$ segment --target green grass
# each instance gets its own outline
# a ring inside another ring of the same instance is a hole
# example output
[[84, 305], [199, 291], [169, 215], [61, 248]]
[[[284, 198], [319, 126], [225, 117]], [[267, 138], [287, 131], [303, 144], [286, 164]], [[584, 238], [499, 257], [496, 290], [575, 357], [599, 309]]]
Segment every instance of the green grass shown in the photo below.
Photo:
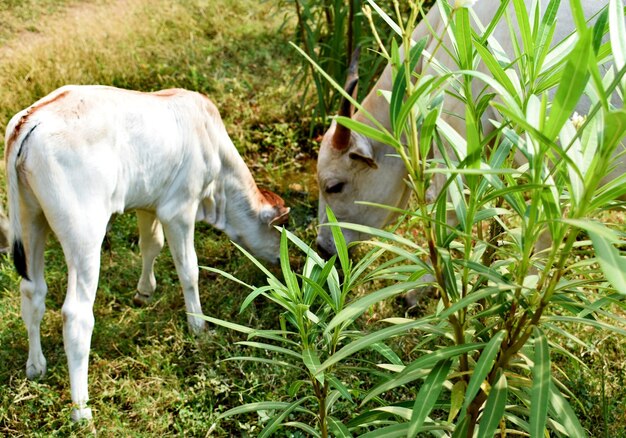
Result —
[[[317, 190], [313, 175], [316, 143], [309, 138], [310, 120], [298, 107], [302, 97], [292, 83], [302, 61], [288, 43], [291, 36], [290, 23], [282, 27], [285, 10], [276, 9], [276, 2], [221, 0], [201, 1], [129, 0], [119, 9], [120, 1], [39, 0], [5, 1], [0, 5], [0, 74], [0, 132], [4, 129], [11, 115], [64, 83], [101, 83], [142, 90], [182, 87], [205, 92], [218, 105], [232, 138], [260, 184], [281, 193], [292, 208], [290, 228], [308, 243], [314, 240]], [[156, 262], [157, 288], [155, 301], [145, 308], [134, 307], [132, 299], [141, 267], [134, 215], [122, 215], [115, 220], [103, 252], [99, 289], [94, 308], [96, 320], [90, 359], [90, 392], [96, 427], [100, 436], [205, 436], [220, 413], [244, 403], [267, 400], [288, 400], [287, 387], [297, 376], [265, 365], [223, 361], [229, 357], [249, 354], [249, 350], [234, 343], [243, 337], [219, 328], [197, 339], [188, 334], [183, 299], [170, 255], [166, 248]], [[68, 374], [62, 339], [60, 312], [66, 288], [66, 268], [59, 245], [51, 240], [46, 253], [49, 292], [42, 330], [43, 347], [48, 363], [48, 374], [40, 382], [27, 381], [24, 370], [28, 348], [26, 332], [20, 317], [18, 279], [7, 257], [0, 262], [0, 434], [15, 436], [82, 435], [89, 431], [69, 422], [70, 403]], [[625, 437], [626, 397], [623, 390], [626, 377], [626, 341], [604, 333], [582, 331], [577, 334], [598, 347], [593, 351], [572, 345], [584, 365], [556, 357], [557, 371], [570, 377], [571, 389], [584, 403], [576, 408], [592, 436]], [[200, 270], [200, 291], [205, 313], [221, 319], [264, 328], [277, 328], [278, 310], [263, 300], [254, 304], [241, 315], [238, 309], [248, 291], [211, 272]], [[197, 224], [196, 245], [200, 264], [222, 269], [250, 284], [261, 284], [265, 278], [231, 245], [226, 236], [203, 224]], [[214, 428], [214, 436], [256, 436], [267, 417], [255, 413], [222, 421]], [[371, 309], [360, 323], [362, 328], [383, 317], [402, 315], [402, 307], [396, 301]], [[412, 359], [417, 338], [405, 337], [394, 346], [403, 358]], [[369, 389], [373, 383], [356, 375], [346, 378], [354, 388]], [[346, 405], [339, 415], [348, 420], [355, 407]], [[385, 397], [403, 397], [402, 391]], [[4, 174], [0, 171], [0, 182], [4, 188]]]

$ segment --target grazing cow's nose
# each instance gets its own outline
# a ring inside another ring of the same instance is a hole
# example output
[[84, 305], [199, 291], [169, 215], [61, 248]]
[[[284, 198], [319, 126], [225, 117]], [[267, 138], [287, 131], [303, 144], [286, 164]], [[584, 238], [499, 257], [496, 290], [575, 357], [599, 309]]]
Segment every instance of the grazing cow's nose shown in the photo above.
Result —
[[334, 252], [326, 248], [324, 244], [318, 239], [317, 242], [317, 251], [320, 256], [326, 260], [329, 260], [334, 254]]

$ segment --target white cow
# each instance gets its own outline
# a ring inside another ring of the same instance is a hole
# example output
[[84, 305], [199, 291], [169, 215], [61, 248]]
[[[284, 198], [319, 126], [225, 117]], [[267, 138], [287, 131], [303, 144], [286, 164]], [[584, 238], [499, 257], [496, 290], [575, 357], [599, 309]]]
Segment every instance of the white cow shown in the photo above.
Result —
[[[92, 418], [88, 406], [88, 358], [94, 322], [93, 307], [98, 282], [101, 246], [111, 214], [130, 210], [137, 211], [143, 266], [136, 301], [148, 300], [156, 287], [153, 269], [154, 261], [167, 238], [183, 290], [187, 313], [202, 314], [198, 291], [198, 267], [194, 244], [194, 223], [203, 220], [226, 232], [231, 238], [270, 262], [278, 262], [280, 234], [271, 226], [286, 221], [289, 210], [279, 196], [257, 188], [252, 176], [230, 139], [214, 104], [202, 94], [178, 89], [144, 93], [101, 86], [65, 86], [53, 92], [13, 117], [7, 127], [5, 158], [8, 177], [9, 212], [14, 263], [21, 276], [22, 316], [29, 334], [29, 355], [25, 372], [30, 379], [46, 373], [46, 363], [40, 344], [40, 323], [45, 309], [44, 248], [47, 235], [52, 230], [62, 246], [68, 267], [67, 294], [62, 308], [64, 344], [69, 368], [74, 420]], [[202, 332], [205, 321], [188, 314], [188, 323], [192, 332]]]
[[[327, 223], [326, 206], [330, 206], [339, 221], [361, 224], [379, 228], [389, 223], [396, 215], [388, 209], [354, 203], [361, 201], [404, 208], [410, 196], [410, 189], [405, 182], [407, 172], [403, 163], [391, 147], [349, 130], [333, 122], [323, 137], [317, 163], [317, 173], [320, 190], [319, 197], [319, 224]], [[431, 53], [437, 52], [436, 60], [451, 71], [459, 70], [443, 48], [435, 50], [439, 43], [433, 34], [443, 38], [443, 47], [450, 47], [450, 36], [444, 32], [445, 25], [439, 9], [435, 4], [413, 33], [414, 42], [427, 37], [426, 52]], [[373, 116], [387, 129], [391, 130], [388, 101], [378, 91], [392, 89], [392, 67], [388, 65], [375, 85], [361, 104]], [[442, 116], [461, 136], [465, 133], [464, 110], [462, 102], [446, 94]], [[573, 32], [574, 26], [569, 1], [563, 0], [558, 12], [554, 43], [561, 41]], [[471, 8], [485, 26], [490, 23], [499, 5], [498, 0], [480, 0]], [[494, 31], [493, 35], [511, 59], [515, 59], [511, 36], [503, 18]], [[336, 251], [329, 227], [319, 227], [317, 243], [321, 251], [331, 253]], [[608, 4], [608, 0], [582, 0], [584, 13], [588, 20]], [[348, 243], [368, 237], [353, 230], [344, 229], [343, 233]], [[430, 63], [428, 70], [423, 71], [423, 59], [417, 63], [416, 73], [437, 75]], [[351, 118], [362, 123], [374, 125], [362, 112], [356, 112]], [[485, 118], [483, 129], [486, 136], [493, 127]], [[349, 106], [342, 105], [341, 115], [351, 117]], [[478, 95], [484, 84], [476, 80], [474, 95]], [[355, 85], [356, 78], [346, 84], [346, 90], [350, 93]], [[621, 169], [626, 168], [626, 161], [622, 156]], [[487, 74], [486, 68], [481, 64], [481, 70]], [[529, 10], [532, 0], [526, 0]], [[544, 10], [548, 2], [542, 1]]]

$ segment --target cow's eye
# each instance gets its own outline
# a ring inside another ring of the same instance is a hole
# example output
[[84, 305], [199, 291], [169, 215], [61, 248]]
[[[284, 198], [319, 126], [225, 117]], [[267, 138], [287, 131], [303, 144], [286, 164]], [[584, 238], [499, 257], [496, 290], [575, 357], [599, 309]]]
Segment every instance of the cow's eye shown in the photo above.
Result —
[[326, 186], [325, 192], [330, 194], [335, 193], [339, 193], [343, 190], [345, 183], [341, 182]]

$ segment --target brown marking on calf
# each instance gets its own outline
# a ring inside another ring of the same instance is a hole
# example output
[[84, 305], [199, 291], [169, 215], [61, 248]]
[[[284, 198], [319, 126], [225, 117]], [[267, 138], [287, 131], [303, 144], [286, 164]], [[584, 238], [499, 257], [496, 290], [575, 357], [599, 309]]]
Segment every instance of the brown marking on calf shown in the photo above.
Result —
[[171, 89], [167, 89], [155, 91], [151, 93], [155, 96], [162, 97], [170, 97], [175, 96], [181, 94], [184, 90], [177, 88], [173, 88]]
[[52, 98], [48, 100], [42, 102], [36, 103], [28, 108], [24, 114], [23, 114], [11, 133], [7, 141], [5, 152], [5, 162], [7, 161], [11, 151], [24, 126], [32, 114], [44, 107], [50, 104], [63, 98], [69, 94], [69, 90], [65, 90]]
[[260, 201], [270, 205], [276, 209], [277, 214], [270, 224], [271, 225], [282, 225], [288, 222], [289, 217], [289, 213], [290, 209], [286, 207], [283, 199], [278, 195], [268, 190], [259, 188], [260, 197]]
[[260, 194], [261, 192], [262, 197], [261, 201], [269, 204], [275, 207], [285, 207], [285, 203], [283, 199], [278, 195], [268, 190], [259, 188]]

